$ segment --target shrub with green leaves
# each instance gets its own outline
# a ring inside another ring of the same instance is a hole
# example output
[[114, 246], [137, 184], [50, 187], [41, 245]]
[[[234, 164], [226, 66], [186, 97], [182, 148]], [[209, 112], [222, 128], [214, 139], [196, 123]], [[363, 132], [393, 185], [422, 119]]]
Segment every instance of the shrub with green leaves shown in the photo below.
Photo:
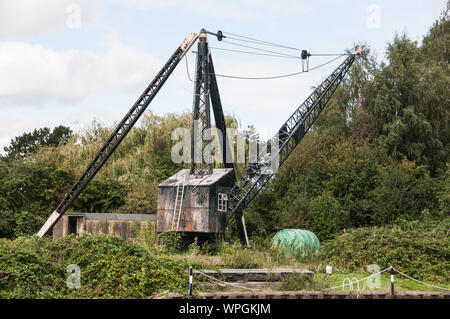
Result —
[[364, 270], [369, 264], [377, 264], [383, 269], [392, 266], [420, 280], [428, 280], [436, 283], [450, 281], [450, 240], [448, 233], [450, 226], [450, 217], [440, 220], [430, 219], [425, 211], [424, 218], [412, 221], [399, 220], [397, 224], [386, 227], [364, 227], [350, 230], [347, 234], [340, 235], [335, 240], [323, 242], [321, 248], [322, 258], [328, 262], [340, 267], [346, 268], [350, 270]]
[[[20, 237], [12, 241], [5, 239], [0, 239], [0, 298], [144, 298], [166, 290], [182, 293], [186, 291], [187, 275], [187, 267], [184, 263], [165, 256], [157, 255], [137, 244], [131, 243], [115, 237], [84, 235], [80, 237], [71, 236], [55, 239], [32, 237]], [[79, 265], [81, 272], [81, 287], [77, 289], [67, 287], [66, 283], [69, 275], [66, 267], [71, 264]]]

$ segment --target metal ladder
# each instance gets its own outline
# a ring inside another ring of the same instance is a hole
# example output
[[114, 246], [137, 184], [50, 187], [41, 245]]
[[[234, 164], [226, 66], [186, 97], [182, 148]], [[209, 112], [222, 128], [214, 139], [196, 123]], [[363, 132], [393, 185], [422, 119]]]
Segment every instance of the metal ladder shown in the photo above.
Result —
[[[183, 181], [178, 182], [176, 195], [174, 207], [172, 222], [171, 231], [178, 231], [179, 227], [183, 201], [185, 184], [186, 180], [186, 176], [184, 176]], [[180, 191], [180, 187], [181, 185], [181, 189]]]

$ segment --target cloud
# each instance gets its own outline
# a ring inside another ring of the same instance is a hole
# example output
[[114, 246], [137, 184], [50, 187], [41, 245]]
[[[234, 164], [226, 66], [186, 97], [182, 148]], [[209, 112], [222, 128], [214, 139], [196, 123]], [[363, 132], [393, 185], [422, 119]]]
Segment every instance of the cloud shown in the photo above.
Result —
[[189, 14], [195, 14], [205, 17], [232, 20], [250, 20], [255, 21], [268, 14], [275, 18], [283, 18], [291, 15], [310, 12], [311, 8], [306, 3], [293, 0], [281, 0], [277, 1], [267, 0], [226, 1], [216, 0], [192, 0], [188, 1], [182, 0], [100, 0], [94, 1], [82, 0], [0, 0], [0, 39], [14, 40], [28, 38], [50, 31], [62, 31], [70, 29], [73, 22], [74, 6], [79, 12], [80, 28], [87, 28], [102, 24], [105, 13], [112, 8], [131, 6], [138, 10], [149, 10], [160, 9], [181, 10]]
[[117, 39], [109, 39], [104, 42], [107, 49], [105, 55], [100, 55], [87, 50], [77, 50], [73, 49], [60, 51], [45, 48], [40, 45], [21, 42], [0, 42], [0, 101], [7, 105], [36, 104], [48, 101], [54, 101], [66, 103], [78, 102], [91, 94], [113, 91], [126, 91], [141, 87], [148, 82], [149, 74], [155, 74], [162, 64], [157, 58], [150, 54], [122, 44]]
[[101, 18], [104, 6], [103, 1], [73, 0], [0, 0], [0, 38], [9, 39], [25, 38], [49, 30], [63, 30], [69, 28], [71, 16], [74, 12], [74, 7], [79, 9], [81, 24], [81, 28], [98, 23]]
[[[45, 126], [67, 125], [73, 128], [76, 122], [84, 126], [96, 118], [107, 125], [120, 120], [139, 94], [164, 63], [150, 54], [122, 44], [119, 40], [109, 37], [103, 42], [106, 50], [103, 56], [90, 51], [76, 50], [55, 51], [40, 46], [19, 42], [0, 43], [0, 109], [2, 121], [8, 123], [0, 128], [0, 146], [6, 146], [12, 137]], [[238, 116], [244, 127], [249, 124], [255, 124], [262, 134], [268, 130], [277, 129], [306, 97], [312, 91], [311, 86], [316, 85], [327, 76], [339, 62], [335, 62], [325, 68], [310, 73], [277, 80], [236, 80], [217, 77], [224, 111]], [[267, 76], [291, 73], [301, 68], [299, 60], [277, 60], [273, 58], [258, 58], [242, 56], [239, 60], [232, 56], [213, 51], [216, 72], [220, 74], [254, 76]], [[182, 61], [149, 108], [158, 114], [173, 112], [191, 111], [193, 83], [189, 81], [186, 72], [185, 61]], [[188, 57], [191, 79], [194, 75], [195, 54], [189, 52]], [[313, 60], [311, 66], [319, 65], [323, 61]]]
[[127, 2], [146, 10], [166, 8], [181, 9], [193, 13], [212, 18], [222, 18], [232, 20], [237, 20], [246, 19], [255, 20], [261, 17], [261, 15], [270, 13], [274, 17], [283, 17], [301, 12], [310, 12], [309, 6], [294, 0], [255, 0], [233, 1], [211, 0], [206, 1], [202, 0], [192, 0], [188, 1], [182, 0], [131, 0]]

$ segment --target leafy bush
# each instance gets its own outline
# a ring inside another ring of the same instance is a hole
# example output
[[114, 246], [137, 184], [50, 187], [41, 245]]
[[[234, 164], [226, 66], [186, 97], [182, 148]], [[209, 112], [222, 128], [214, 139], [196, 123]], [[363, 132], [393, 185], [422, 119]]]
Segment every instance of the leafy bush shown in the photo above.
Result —
[[15, 224], [14, 215], [13, 211], [9, 210], [0, 210], [0, 238], [12, 238], [14, 235], [14, 230]]
[[242, 268], [249, 269], [258, 267], [258, 263], [261, 259], [261, 253], [257, 251], [253, 251], [249, 249], [243, 248], [238, 242], [234, 242], [236, 243], [226, 245], [222, 248], [221, 255], [223, 259], [225, 268]]
[[322, 258], [328, 262], [338, 266], [350, 269], [362, 269], [371, 264], [377, 264], [383, 269], [391, 265], [415, 278], [435, 282], [450, 281], [450, 269], [449, 265], [450, 255], [450, 239], [447, 234], [450, 227], [450, 218], [448, 217], [440, 221], [430, 219], [425, 212], [423, 219], [412, 221], [400, 221], [395, 225], [387, 227], [365, 227], [351, 230], [347, 233], [339, 236], [335, 240], [323, 242], [321, 248]]
[[39, 225], [38, 226], [36, 215], [27, 211], [20, 211], [14, 214], [15, 225], [14, 230], [14, 234], [16, 237], [28, 235], [32, 234], [38, 229]]
[[419, 218], [420, 212], [424, 209], [432, 210], [437, 206], [436, 197], [436, 182], [429, 178], [420, 167], [414, 167], [410, 162], [404, 161], [397, 167], [390, 166], [380, 169], [380, 173], [378, 177], [378, 185], [371, 193], [373, 208], [372, 220], [374, 225], [384, 225], [392, 222], [400, 218], [411, 220]]
[[297, 273], [293, 273], [287, 276], [282, 280], [280, 290], [285, 291], [292, 291], [301, 290], [307, 288], [309, 289], [311, 286], [311, 279], [309, 275], [307, 274]]
[[[187, 266], [181, 261], [176, 261], [168, 257], [157, 255], [134, 243], [126, 242], [119, 238], [113, 237], [85, 235], [80, 237], [70, 236], [54, 239], [31, 237], [20, 237], [12, 241], [0, 239], [0, 298], [143, 298], [167, 290], [175, 292], [185, 292], [187, 280]], [[76, 264], [80, 266], [81, 272], [81, 287], [77, 289], [69, 289], [66, 285], [68, 274], [66, 269], [69, 264]]]
[[319, 239], [322, 240], [333, 238], [335, 234], [339, 232], [347, 222], [347, 217], [345, 212], [336, 198], [334, 198], [331, 192], [324, 192], [324, 193], [312, 201], [312, 212], [313, 216], [311, 226], [312, 231], [316, 233]]
[[162, 245], [165, 247], [166, 251], [173, 253], [182, 251], [184, 245], [180, 234], [174, 231], [172, 232], [166, 232], [159, 234], [159, 238]]

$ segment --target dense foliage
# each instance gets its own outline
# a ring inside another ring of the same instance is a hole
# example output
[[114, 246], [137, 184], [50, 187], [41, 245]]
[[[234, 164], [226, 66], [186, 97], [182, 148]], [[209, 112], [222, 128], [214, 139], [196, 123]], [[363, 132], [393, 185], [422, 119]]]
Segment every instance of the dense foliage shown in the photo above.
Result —
[[[0, 238], [0, 298], [143, 298], [167, 290], [182, 293], [186, 292], [187, 272], [188, 267], [182, 262], [174, 260], [166, 256], [158, 255], [136, 244], [130, 243], [115, 237], [85, 235], [77, 238], [72, 236], [51, 240], [47, 238], [27, 237], [20, 237], [12, 241]], [[68, 288], [67, 279], [70, 274], [66, 268], [73, 263], [79, 266], [81, 271], [81, 287], [77, 289]]]
[[440, 221], [433, 220], [424, 214], [421, 219], [409, 222], [402, 221], [390, 227], [365, 227], [353, 229], [347, 233], [339, 236], [334, 241], [327, 241], [322, 247], [322, 259], [336, 266], [351, 270], [365, 270], [369, 264], [377, 264], [382, 270], [392, 265], [401, 271], [417, 279], [437, 283], [450, 281], [450, 269], [448, 265], [450, 258], [450, 239], [449, 235], [450, 225], [450, 218], [448, 217]]
[[[306, 228], [316, 232], [321, 240], [332, 238], [347, 228], [388, 224], [400, 219], [414, 220], [426, 209], [437, 218], [448, 213], [448, 190], [450, 130], [448, 124], [449, 102], [449, 55], [445, 48], [447, 43], [450, 23], [447, 8], [420, 44], [404, 35], [398, 35], [388, 44], [385, 62], [378, 64], [373, 54], [365, 45], [361, 57], [357, 60], [313, 127], [277, 174], [271, 186], [256, 199], [246, 211], [250, 234], [256, 235], [269, 234], [286, 227]], [[92, 158], [113, 130], [95, 122], [86, 131], [75, 134], [68, 128], [61, 126], [54, 129], [44, 128], [15, 138], [0, 163], [0, 237], [11, 237], [35, 232]], [[171, 149], [176, 141], [171, 141], [171, 132], [178, 127], [190, 128], [190, 114], [158, 116], [151, 113], [145, 115], [139, 127], [134, 128], [71, 208], [76, 211], [99, 212], [154, 213], [156, 208], [156, 185], [183, 167], [171, 161]], [[259, 138], [254, 126], [242, 132], [249, 139]], [[226, 125], [236, 127], [236, 120], [228, 116]], [[237, 175], [243, 169], [239, 165]]]
[[5, 158], [10, 160], [17, 159], [22, 159], [31, 154], [36, 152], [40, 147], [45, 146], [58, 146], [65, 139], [70, 138], [73, 132], [69, 127], [61, 126], [57, 126], [51, 132], [50, 128], [46, 127], [40, 129], [36, 129], [31, 133], [25, 133], [22, 135], [17, 137], [11, 141], [11, 145], [8, 147], [3, 147], [6, 154]]

